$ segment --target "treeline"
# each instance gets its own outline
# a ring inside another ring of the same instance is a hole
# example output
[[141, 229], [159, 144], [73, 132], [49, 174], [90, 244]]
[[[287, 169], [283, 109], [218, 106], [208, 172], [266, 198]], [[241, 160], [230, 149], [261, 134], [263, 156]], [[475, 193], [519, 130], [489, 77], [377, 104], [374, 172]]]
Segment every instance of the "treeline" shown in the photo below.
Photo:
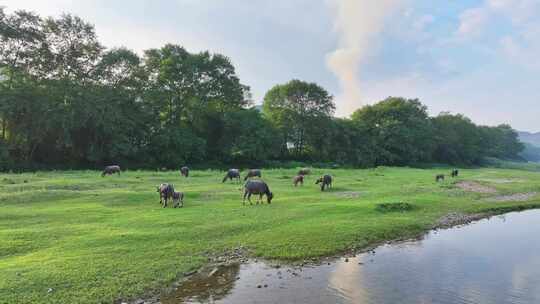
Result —
[[131, 167], [176, 168], [184, 164], [263, 164], [269, 161], [290, 161], [330, 162], [365, 167], [380, 165], [404, 165], [428, 162], [439, 162], [457, 164], [478, 164], [483, 157], [516, 158], [523, 147], [513, 129], [506, 125], [495, 127], [477, 126], [464, 116], [444, 113], [436, 117], [429, 117], [425, 106], [417, 100], [389, 98], [376, 104], [358, 109], [349, 119], [333, 118], [335, 107], [332, 96], [318, 85], [297, 80], [273, 87], [266, 93], [262, 112], [253, 106], [248, 87], [242, 84], [230, 60], [223, 55], [206, 52], [191, 53], [179, 45], [168, 44], [159, 49], [149, 49], [141, 55], [124, 48], [107, 49], [101, 45], [92, 25], [75, 16], [65, 15], [58, 18], [43, 18], [30, 12], [20, 11], [9, 14], [0, 9], [0, 169], [69, 167], [74, 168], [88, 168], [116, 163]]

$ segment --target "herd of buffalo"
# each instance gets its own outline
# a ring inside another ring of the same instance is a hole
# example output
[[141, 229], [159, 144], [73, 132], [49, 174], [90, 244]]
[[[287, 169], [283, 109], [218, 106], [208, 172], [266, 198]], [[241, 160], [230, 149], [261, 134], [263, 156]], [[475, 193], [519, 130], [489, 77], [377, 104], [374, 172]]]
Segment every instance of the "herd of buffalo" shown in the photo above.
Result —
[[[259, 195], [257, 204], [262, 201], [263, 196], [266, 196], [267, 203], [270, 204], [274, 196], [266, 182], [260, 179], [262, 174], [260, 169], [249, 169], [244, 179], [245, 183], [244, 187], [243, 204], [245, 205], [246, 197], [251, 205], [251, 194]], [[165, 209], [168, 205], [168, 201], [172, 200], [174, 208], [183, 207], [184, 193], [175, 191], [173, 184], [164, 183], [157, 187], [157, 191], [160, 196], [160, 203]], [[221, 182], [232, 181], [241, 182], [240, 169], [229, 169]], [[317, 179], [315, 184], [319, 184], [322, 191], [331, 187], [333, 179], [331, 175], [325, 174]], [[297, 175], [293, 179], [293, 186], [303, 185], [305, 176], [310, 174], [310, 171], [307, 167], [299, 170]], [[121, 169], [119, 165], [106, 166], [102, 173], [102, 176], [116, 174], [120, 175]], [[189, 167], [185, 166], [179, 169], [182, 177], [189, 177]], [[436, 182], [444, 181], [446, 175], [440, 174], [436, 176]], [[459, 171], [455, 168], [451, 173], [451, 177], [458, 177]]]

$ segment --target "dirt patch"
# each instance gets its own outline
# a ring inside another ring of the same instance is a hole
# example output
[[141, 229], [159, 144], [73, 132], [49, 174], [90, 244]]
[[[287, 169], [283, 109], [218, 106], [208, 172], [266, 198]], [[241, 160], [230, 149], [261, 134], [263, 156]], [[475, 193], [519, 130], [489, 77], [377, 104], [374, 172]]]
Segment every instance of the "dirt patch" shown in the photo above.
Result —
[[480, 193], [496, 193], [497, 191], [495, 188], [483, 185], [479, 183], [471, 181], [462, 181], [455, 184], [457, 187], [465, 191]]
[[348, 191], [343, 191], [345, 192], [339, 192], [334, 194], [337, 196], [343, 198], [350, 198], [348, 199], [358, 198], [363, 194], [362, 192]]
[[519, 193], [508, 195], [504, 195], [493, 197], [488, 199], [488, 201], [493, 202], [518, 202], [527, 201], [534, 197], [539, 193], [535, 192], [530, 192], [528, 193]]
[[514, 179], [509, 178], [503, 179], [505, 178], [495, 179], [497, 178], [491, 179], [488, 178], [484, 179], [479, 179], [480, 181], [487, 182], [491, 183], [500, 184], [517, 183], [525, 181], [522, 179], [512, 178]]

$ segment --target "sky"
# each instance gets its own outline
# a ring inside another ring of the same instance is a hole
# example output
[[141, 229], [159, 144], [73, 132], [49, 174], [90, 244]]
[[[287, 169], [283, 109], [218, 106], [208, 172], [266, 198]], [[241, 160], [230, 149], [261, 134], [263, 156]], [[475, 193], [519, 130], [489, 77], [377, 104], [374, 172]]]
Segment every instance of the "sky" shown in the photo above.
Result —
[[101, 41], [108, 47], [127, 47], [138, 52], [170, 43], [180, 44], [192, 52], [205, 50], [226, 55], [232, 60], [243, 83], [250, 86], [256, 103], [262, 102], [265, 92], [274, 85], [296, 79], [319, 83], [335, 97], [338, 116], [346, 116], [363, 105], [372, 104], [389, 96], [417, 98], [428, 106], [431, 116], [444, 111], [464, 114], [479, 124], [494, 125], [508, 123], [518, 130], [540, 131], [540, 28], [540, 0], [271, 0], [119, 0], [115, 1], [97, 0], [0, 0], [0, 4], [10, 11], [21, 9], [34, 11], [43, 16], [58, 16], [63, 13], [73, 13], [94, 24]]

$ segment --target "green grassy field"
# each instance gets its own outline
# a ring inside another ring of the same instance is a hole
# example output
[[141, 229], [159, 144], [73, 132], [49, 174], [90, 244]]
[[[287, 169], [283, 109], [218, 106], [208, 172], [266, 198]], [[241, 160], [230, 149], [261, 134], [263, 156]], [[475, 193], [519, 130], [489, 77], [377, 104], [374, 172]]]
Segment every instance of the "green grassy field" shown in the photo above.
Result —
[[[291, 180], [297, 169], [263, 170], [263, 179], [267, 181], [275, 195], [272, 205], [242, 206], [240, 184], [220, 183], [224, 173], [216, 171], [192, 171], [189, 179], [184, 179], [176, 172], [128, 171], [119, 176], [102, 177], [95, 171], [43, 172], [24, 174], [0, 174], [0, 303], [111, 303], [120, 298], [130, 298], [165, 287], [183, 273], [204, 266], [209, 256], [242, 246], [248, 247], [251, 255], [268, 258], [291, 259], [330, 255], [355, 247], [367, 246], [380, 241], [416, 235], [432, 226], [438, 218], [450, 212], [475, 213], [492, 209], [509, 210], [517, 206], [540, 207], [540, 195], [525, 202], [489, 202], [489, 197], [515, 193], [540, 192], [540, 173], [501, 169], [487, 169], [461, 170], [461, 178], [436, 185], [433, 177], [438, 173], [449, 173], [448, 169], [379, 168], [365, 170], [324, 170], [335, 177], [334, 187], [323, 194], [313, 181], [323, 170], [314, 170], [303, 187], [293, 188]], [[160, 209], [155, 185], [167, 181], [186, 194], [185, 207], [181, 209]], [[466, 192], [455, 186], [457, 180], [477, 181], [497, 189], [496, 194]], [[377, 203], [407, 202], [414, 207], [406, 212], [380, 212]]]

